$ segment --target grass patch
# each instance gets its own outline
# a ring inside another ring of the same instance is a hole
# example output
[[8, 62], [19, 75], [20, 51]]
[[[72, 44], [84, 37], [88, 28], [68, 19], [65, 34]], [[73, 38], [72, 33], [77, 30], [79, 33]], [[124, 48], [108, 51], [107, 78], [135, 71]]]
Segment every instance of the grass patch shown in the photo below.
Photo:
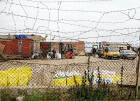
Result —
[[[99, 100], [106, 101], [123, 100], [135, 100], [135, 88], [129, 87], [123, 87], [111, 85], [103, 84], [99, 85], [101, 86], [92, 86], [86, 85], [76, 86], [69, 89], [35, 89], [25, 90], [22, 92], [27, 92], [17, 95], [13, 95], [14, 92], [10, 93], [9, 91], [3, 90], [1, 94], [1, 101], [16, 101], [16, 97], [19, 96], [24, 96], [24, 97], [23, 101], [95, 101]], [[139, 99], [140, 97], [140, 92], [139, 94]]]

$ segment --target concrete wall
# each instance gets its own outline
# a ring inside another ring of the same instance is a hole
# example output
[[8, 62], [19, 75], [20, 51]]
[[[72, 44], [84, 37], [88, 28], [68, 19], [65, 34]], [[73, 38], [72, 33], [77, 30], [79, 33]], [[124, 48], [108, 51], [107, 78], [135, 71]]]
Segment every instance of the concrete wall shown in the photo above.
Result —
[[132, 50], [132, 47], [130, 45], [123, 43], [125, 44], [121, 43], [123, 44], [119, 43], [111, 43], [105, 42], [101, 42], [101, 46], [102, 45], [106, 46], [107, 45], [111, 47], [114, 47], [120, 49], [128, 49], [130, 46], [130, 50]]
[[51, 50], [55, 48], [56, 52], [59, 53], [59, 42], [52, 42], [51, 45]]
[[78, 42], [64, 42], [64, 44], [72, 44], [73, 45], [73, 49], [74, 47], [77, 51], [79, 56], [80, 55], [85, 55], [85, 50], [84, 52], [85, 48], [84, 50], [85, 45], [84, 41], [80, 41]]
[[40, 52], [40, 42], [45, 42], [47, 40], [41, 36], [35, 35], [27, 35], [28, 38], [34, 40], [34, 51], [38, 53]]

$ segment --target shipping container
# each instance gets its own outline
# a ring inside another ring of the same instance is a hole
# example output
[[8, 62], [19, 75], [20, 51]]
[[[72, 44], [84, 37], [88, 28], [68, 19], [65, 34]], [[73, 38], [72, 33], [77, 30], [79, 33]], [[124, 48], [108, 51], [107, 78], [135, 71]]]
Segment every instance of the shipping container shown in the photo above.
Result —
[[51, 51], [51, 42], [40, 42], [41, 55], [44, 57], [48, 56], [47, 55], [47, 53]]
[[14, 40], [4, 41], [0, 41], [1, 44], [5, 45], [3, 52], [3, 55], [19, 55], [23, 57], [31, 57], [33, 52], [33, 40], [29, 39], [12, 39]]

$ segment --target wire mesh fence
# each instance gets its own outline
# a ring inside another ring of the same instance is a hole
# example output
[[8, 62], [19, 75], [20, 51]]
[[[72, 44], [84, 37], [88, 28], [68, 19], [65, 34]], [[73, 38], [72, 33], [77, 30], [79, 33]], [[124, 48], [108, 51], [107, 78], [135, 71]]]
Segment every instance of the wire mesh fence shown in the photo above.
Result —
[[[135, 87], [136, 81], [136, 69], [137, 59], [134, 60], [118, 59], [113, 60], [101, 58], [90, 56], [76, 56], [75, 59], [71, 59], [53, 60], [12, 60], [4, 62], [0, 62], [0, 67], [1, 73], [6, 72], [0, 79], [1, 90], [17, 89], [30, 91], [29, 90], [41, 91], [39, 89], [43, 90], [52, 89], [57, 89], [55, 92], [56, 93], [58, 89], [65, 89], [69, 89], [79, 85], [83, 85], [83, 77], [85, 77], [86, 82], [85, 80], [86, 85], [90, 85], [90, 80], [89, 82], [90, 78], [92, 83], [95, 87], [99, 84], [99, 75], [105, 84], [114, 85], [130, 86]], [[31, 70], [30, 72], [26, 70], [24, 70], [28, 68], [31, 68], [27, 70]], [[135, 92], [134, 88], [131, 93], [133, 92], [134, 93]], [[130, 94], [129, 90], [128, 92], [128, 96]]]
[[[79, 76], [83, 76], [85, 75], [85, 71], [93, 72], [93, 74], [97, 74], [98, 67], [101, 73], [101, 74], [107, 76], [109, 78], [112, 76], [118, 76], [118, 78], [120, 78], [121, 74], [122, 70], [123, 72], [123, 80], [122, 80], [124, 85], [135, 85], [136, 79], [136, 67], [137, 59], [133, 60], [121, 60], [123, 59], [117, 60], [110, 60], [91, 57], [90, 60], [89, 64], [88, 61], [88, 57], [84, 56], [77, 56], [76, 59], [68, 60], [69, 59], [59, 60], [42, 60], [42, 62], [41, 64], [41, 60], [13, 60], [5, 62], [1, 62], [0, 65], [0, 69], [3, 70], [7, 70], [10, 68], [30, 67], [31, 68], [32, 76], [32, 77], [29, 83], [28, 82], [28, 86], [40, 86], [38, 87], [45, 86], [54, 86], [54, 84], [53, 79], [59, 77], [63, 77]], [[118, 80], [118, 84], [120, 81], [120, 79], [119, 79]], [[112, 82], [113, 84], [113, 81], [109, 81]], [[123, 67], [123, 70], [122, 69]], [[19, 74], [20, 76], [20, 73]]]

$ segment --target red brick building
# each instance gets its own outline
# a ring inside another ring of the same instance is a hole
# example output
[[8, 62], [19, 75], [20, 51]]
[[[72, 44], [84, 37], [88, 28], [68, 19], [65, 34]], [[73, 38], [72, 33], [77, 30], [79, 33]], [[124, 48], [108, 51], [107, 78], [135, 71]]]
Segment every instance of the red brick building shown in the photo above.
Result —
[[31, 57], [33, 52], [33, 40], [29, 39], [12, 39], [10, 40], [0, 40], [0, 45], [1, 43], [2, 47], [0, 47], [1, 52], [0, 53], [5, 56], [12, 56], [10, 57], [18, 55], [22, 57]]
[[[78, 55], [85, 55], [85, 53], [84, 49], [85, 45], [84, 41], [79, 41], [77, 42], [62, 42], [64, 45], [69, 44], [71, 44], [76, 51], [77, 51]], [[54, 47], [57, 53], [60, 53], [60, 42], [46, 42], [46, 45], [50, 45], [52, 46], [49, 48], [52, 48], [47, 50], [52, 50]]]

